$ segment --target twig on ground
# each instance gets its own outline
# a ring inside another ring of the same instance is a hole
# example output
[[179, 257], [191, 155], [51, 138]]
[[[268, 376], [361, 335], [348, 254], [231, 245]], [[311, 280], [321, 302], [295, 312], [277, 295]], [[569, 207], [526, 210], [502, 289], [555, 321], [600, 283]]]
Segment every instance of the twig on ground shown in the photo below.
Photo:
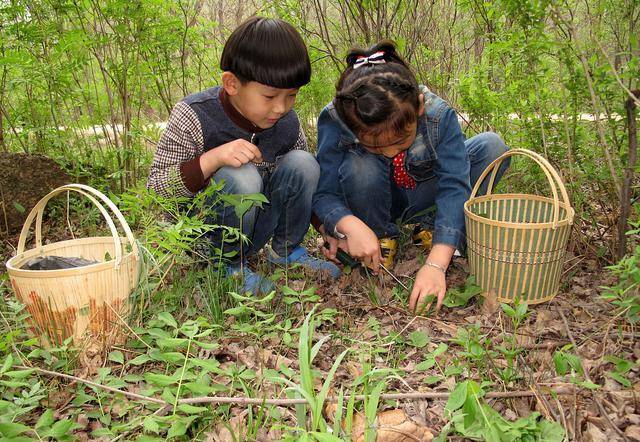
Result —
[[[307, 403], [306, 399], [287, 399], [265, 398], [208, 396], [204, 397], [184, 398], [179, 400], [177, 404], [201, 404], [210, 403], [246, 405], [265, 405], [288, 406]], [[16, 368], [35, 371], [50, 376], [64, 378], [75, 382], [79, 382], [117, 394], [122, 394], [133, 399], [159, 404], [167, 407], [173, 407], [173, 404], [158, 398], [138, 394], [103, 385], [89, 380], [66, 374], [43, 369], [36, 367], [16, 366]], [[391, 393], [380, 394], [380, 400], [410, 400], [433, 399], [448, 399], [451, 392], [439, 392], [431, 391], [429, 392]], [[532, 390], [519, 390], [518, 391], [488, 392], [483, 396], [487, 399], [530, 397], [536, 396]], [[548, 392], [561, 395], [574, 394], [575, 388], [560, 388], [558, 389], [549, 389]], [[327, 397], [325, 402], [338, 402], [339, 397]], [[356, 395], [354, 400], [361, 401], [365, 399], [367, 395]], [[342, 400], [349, 400], [350, 396], [346, 394]]]
[[566, 431], [565, 436], [565, 440], [568, 442], [570, 434], [575, 440], [575, 428], [572, 432], [568, 427], [567, 421], [566, 418], [562, 404], [558, 397], [554, 397], [555, 401], [558, 408], [558, 410], [562, 419], [562, 424]]
[[43, 369], [43, 368], [22, 366], [17, 365], [16, 368], [28, 370], [34, 370], [39, 373], [51, 376], [64, 378], [75, 382], [79, 382], [115, 393], [122, 394], [131, 398], [163, 405], [168, 404], [165, 400], [159, 399], [134, 393], [103, 385], [89, 380], [66, 374]]
[[541, 392], [540, 386], [535, 378], [535, 375], [529, 366], [521, 355], [518, 355], [518, 359], [522, 365], [528, 373], [531, 384], [532, 390], [535, 394], [536, 399], [540, 401], [543, 405], [545, 407], [545, 411], [547, 411], [547, 418], [552, 417], [556, 422], [560, 423], [560, 419], [551, 406], [551, 405]]
[[136, 338], [145, 345], [148, 349], [152, 349], [152, 347], [137, 334], [127, 323], [110, 304], [109, 302], [105, 303], [117, 317], [120, 321], [132, 334], [136, 336]]
[[578, 436], [578, 407], [577, 396], [577, 392], [574, 391], [573, 400], [574, 398], [573, 415], [572, 423], [573, 431], [573, 436], [574, 440], [577, 440]]
[[599, 358], [599, 360], [601, 363], [603, 359], [606, 351], [609, 334], [611, 327], [616, 319], [623, 314], [624, 314], [628, 311], [630, 307], [626, 309], [622, 310], [619, 312], [608, 321], [606, 329], [604, 335], [604, 337], [602, 345], [602, 351]]
[[[415, 316], [398, 332], [397, 336], [402, 336], [402, 335], [413, 323], [413, 322], [419, 317]], [[395, 342], [390, 342], [388, 343], [383, 345], [382, 347], [391, 346], [395, 344]]]
[[[593, 400], [602, 416], [610, 426], [625, 442], [629, 441], [624, 432], [613, 423], [609, 417], [601, 402], [598, 398], [595, 391], [591, 391]], [[560, 306], [556, 304], [557, 309], [563, 321], [567, 335], [574, 347], [576, 351], [579, 349], [570, 329], [567, 319]], [[588, 382], [593, 383], [589, 374], [581, 358], [580, 362], [585, 379]]]

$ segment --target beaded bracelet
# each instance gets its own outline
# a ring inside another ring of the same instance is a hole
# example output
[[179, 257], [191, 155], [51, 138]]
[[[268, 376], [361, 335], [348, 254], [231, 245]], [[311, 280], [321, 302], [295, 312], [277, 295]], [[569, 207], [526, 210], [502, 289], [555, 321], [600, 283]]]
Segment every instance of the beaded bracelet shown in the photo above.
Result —
[[435, 268], [442, 272], [444, 274], [446, 274], [446, 268], [438, 264], [428, 261], [426, 261], [425, 264], [427, 266]]

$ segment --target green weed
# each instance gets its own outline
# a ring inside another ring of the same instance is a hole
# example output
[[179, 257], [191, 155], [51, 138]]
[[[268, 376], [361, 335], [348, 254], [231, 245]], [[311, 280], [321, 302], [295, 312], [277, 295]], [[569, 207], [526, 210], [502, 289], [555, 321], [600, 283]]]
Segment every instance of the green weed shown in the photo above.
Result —
[[485, 393], [483, 385], [470, 380], [466, 380], [457, 384], [446, 404], [445, 411], [451, 420], [443, 429], [436, 441], [444, 442], [451, 432], [468, 438], [490, 442], [538, 440], [548, 442], [560, 442], [564, 440], [565, 430], [557, 423], [540, 418], [540, 414], [536, 412], [512, 422], [508, 421], [486, 403], [483, 398]]

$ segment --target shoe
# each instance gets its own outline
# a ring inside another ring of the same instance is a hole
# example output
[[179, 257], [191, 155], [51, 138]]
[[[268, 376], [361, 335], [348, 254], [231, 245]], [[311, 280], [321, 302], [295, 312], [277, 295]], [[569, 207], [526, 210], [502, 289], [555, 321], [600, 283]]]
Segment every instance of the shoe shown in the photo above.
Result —
[[287, 257], [281, 257], [270, 246], [266, 246], [265, 251], [266, 257], [269, 262], [279, 265], [287, 265], [297, 263], [306, 268], [316, 271], [323, 271], [328, 273], [332, 278], [336, 279], [340, 277], [342, 273], [340, 268], [334, 264], [328, 261], [310, 256], [305, 248], [301, 246], [297, 246]]
[[415, 225], [412, 236], [413, 244], [418, 245], [423, 247], [425, 251], [429, 251], [431, 249], [432, 245], [433, 234], [432, 231], [423, 228], [419, 225]]
[[242, 293], [250, 292], [254, 295], [262, 294], [266, 294], [274, 290], [275, 286], [270, 280], [263, 276], [252, 271], [245, 261], [244, 265], [239, 263], [227, 266], [226, 273], [228, 277], [238, 277], [242, 278]]
[[394, 238], [382, 238], [378, 241], [380, 242], [380, 246], [382, 258], [381, 264], [385, 266], [387, 269], [391, 269], [394, 263], [394, 259], [397, 252], [397, 240]]
[[[433, 235], [432, 231], [422, 228], [418, 225], [416, 225], [413, 232], [412, 237], [414, 245], [422, 246], [425, 251], [429, 251], [432, 246]], [[461, 252], [456, 248], [453, 255], [455, 257], [460, 257], [462, 256]]]

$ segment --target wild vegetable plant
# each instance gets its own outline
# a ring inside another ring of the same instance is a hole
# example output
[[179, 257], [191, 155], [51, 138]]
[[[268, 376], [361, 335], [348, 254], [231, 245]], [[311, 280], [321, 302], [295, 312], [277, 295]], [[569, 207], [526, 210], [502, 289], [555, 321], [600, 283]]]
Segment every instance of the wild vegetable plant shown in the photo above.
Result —
[[606, 371], [606, 375], [622, 385], [627, 388], [631, 388], [632, 386], [631, 380], [628, 377], [630, 371], [638, 366], [638, 363], [624, 359], [614, 355], [609, 355], [604, 357], [605, 361], [612, 364], [614, 368], [610, 371]]
[[[308, 403], [296, 406], [297, 425], [299, 429], [305, 431], [327, 433], [328, 426], [323, 416], [323, 408], [336, 372], [342, 361], [350, 349], [345, 350], [338, 355], [327, 374], [319, 392], [316, 392], [315, 385], [317, 378], [312, 365], [321, 348], [332, 336], [326, 335], [314, 344], [313, 340], [316, 326], [315, 309], [311, 309], [300, 328], [299, 345], [298, 343], [299, 380], [289, 379], [281, 377], [275, 380], [281, 382], [288, 386], [287, 390], [293, 393], [295, 397], [304, 398]], [[311, 415], [307, 422], [307, 414]], [[340, 426], [339, 422], [335, 424]]]
[[[633, 252], [622, 259], [616, 264], [608, 268], [618, 279], [618, 283], [611, 287], [606, 287], [602, 297], [616, 307], [617, 315], [621, 315], [632, 325], [640, 322], [640, 244], [638, 244]], [[640, 222], [633, 223], [634, 228], [626, 234], [631, 238], [634, 235], [640, 235]]]
[[507, 304], [501, 304], [502, 310], [511, 321], [512, 329], [509, 333], [503, 333], [503, 339], [506, 345], [501, 345], [496, 348], [504, 355], [507, 364], [508, 365], [499, 371], [499, 375], [503, 382], [508, 383], [512, 382], [518, 379], [520, 375], [517, 369], [517, 356], [522, 353], [523, 349], [519, 347], [517, 338], [519, 328], [528, 315], [528, 304], [520, 301], [516, 299], [513, 307]]
[[600, 386], [590, 381], [586, 380], [582, 362], [579, 356], [569, 350], [573, 349], [573, 344], [568, 344], [554, 352], [552, 357], [556, 372], [559, 376], [569, 375], [569, 381], [584, 388], [593, 390], [599, 388]]
[[532, 441], [559, 442], [563, 441], [565, 432], [560, 424], [541, 418], [538, 411], [512, 422], [505, 419], [498, 412], [488, 405], [484, 399], [486, 384], [479, 384], [471, 380], [467, 380], [457, 384], [450, 396], [445, 407], [445, 412], [451, 421], [443, 429], [435, 441], [444, 442], [451, 433], [475, 440], [483, 440], [487, 442], [520, 441]]

